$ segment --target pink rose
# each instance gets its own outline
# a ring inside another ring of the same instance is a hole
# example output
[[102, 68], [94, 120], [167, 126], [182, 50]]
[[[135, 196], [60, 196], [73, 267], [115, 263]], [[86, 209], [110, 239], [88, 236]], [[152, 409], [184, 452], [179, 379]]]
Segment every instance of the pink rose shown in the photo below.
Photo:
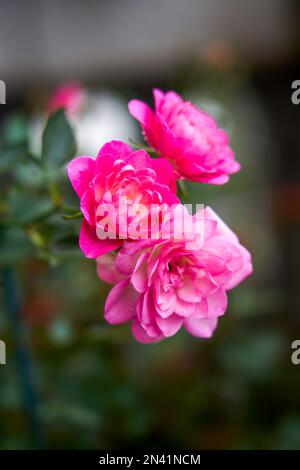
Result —
[[100, 278], [115, 285], [108, 296], [105, 307], [105, 319], [113, 325], [131, 321], [133, 334], [137, 340], [143, 343], [155, 342], [174, 335], [182, 327], [195, 336], [203, 338], [211, 337], [217, 325], [219, 316], [225, 313], [227, 306], [227, 290], [232, 289], [252, 272], [251, 254], [239, 243], [238, 238], [210, 208], [206, 208], [203, 213], [204, 225], [204, 236], [190, 240], [184, 238], [154, 241], [149, 239], [125, 243], [117, 255], [110, 254], [97, 259], [97, 270]]
[[[178, 203], [178, 199], [174, 192], [176, 188], [172, 167], [166, 160], [158, 158], [151, 160], [148, 154], [143, 150], [134, 151], [127, 145], [120, 141], [111, 141], [102, 147], [96, 159], [85, 156], [81, 156], [74, 159], [68, 165], [68, 174], [74, 189], [80, 198], [80, 207], [84, 217], [81, 230], [79, 244], [86, 257], [91, 258], [96, 258], [121, 246], [125, 239], [148, 238], [148, 230], [152, 227], [146, 224], [147, 233], [142, 237], [135, 233], [136, 222], [142, 220], [147, 222], [148, 214], [144, 215], [134, 214], [133, 209], [140, 206], [148, 209], [153, 205], [170, 207]], [[125, 198], [127, 205], [122, 204]]]
[[229, 140], [225, 131], [218, 128], [214, 119], [206, 113], [189, 102], [185, 101], [174, 91], [164, 92], [154, 88], [155, 109], [154, 111], [144, 102], [137, 100], [129, 101], [129, 113], [139, 121], [149, 145], [155, 149], [160, 156], [169, 160], [173, 165], [178, 177], [204, 183], [215, 184], [225, 184], [229, 179], [228, 175], [238, 172], [241, 166], [234, 158], [234, 154], [229, 145]]
[[79, 83], [75, 82], [67, 82], [57, 87], [54, 91], [52, 95], [49, 100], [48, 107], [48, 112], [52, 113], [56, 111], [62, 107], [70, 117], [74, 117], [80, 112], [83, 107], [86, 97], [86, 93], [83, 87]]

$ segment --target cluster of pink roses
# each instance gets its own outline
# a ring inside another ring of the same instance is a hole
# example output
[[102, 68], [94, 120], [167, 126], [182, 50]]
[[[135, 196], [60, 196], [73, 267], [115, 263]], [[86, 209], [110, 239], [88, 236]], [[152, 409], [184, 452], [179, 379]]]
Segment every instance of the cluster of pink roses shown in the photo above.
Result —
[[[233, 288], [252, 272], [251, 254], [239, 243], [238, 238], [210, 208], [200, 209], [197, 215], [186, 215], [193, 221], [199, 214], [202, 221], [201, 230], [183, 229], [180, 237], [176, 235], [176, 227], [182, 223], [182, 214], [186, 214], [176, 194], [176, 180], [187, 179], [203, 183], [222, 184], [228, 181], [229, 175], [237, 172], [240, 168], [229, 145], [227, 133], [218, 128], [213, 118], [172, 91], [165, 93], [154, 89], [155, 109], [136, 99], [129, 102], [129, 112], [139, 121], [148, 144], [155, 150], [157, 157], [152, 159], [144, 149], [134, 150], [125, 143], [118, 141], [109, 142], [102, 147], [96, 159], [85, 156], [76, 157], [68, 166], [68, 174], [73, 187], [80, 199], [80, 207], [84, 218], [82, 224], [79, 243], [85, 257], [97, 259], [97, 273], [101, 279], [114, 285], [106, 300], [105, 319], [113, 325], [131, 321], [134, 338], [143, 343], [156, 342], [175, 334], [182, 326], [194, 336], [206, 338], [212, 335], [217, 325], [219, 316], [225, 313], [227, 306], [227, 290]], [[143, 208], [159, 207], [160, 211], [155, 231], [149, 231], [149, 213], [132, 211], [134, 206], [142, 204]], [[113, 224], [105, 216], [111, 207], [116, 210], [117, 216]], [[164, 228], [172, 222], [174, 226], [169, 237], [163, 236]], [[139, 237], [135, 228], [138, 222], [144, 235]], [[120, 201], [126, 197], [127, 204], [124, 209]], [[98, 229], [101, 224], [101, 233], [107, 237], [100, 236]]]

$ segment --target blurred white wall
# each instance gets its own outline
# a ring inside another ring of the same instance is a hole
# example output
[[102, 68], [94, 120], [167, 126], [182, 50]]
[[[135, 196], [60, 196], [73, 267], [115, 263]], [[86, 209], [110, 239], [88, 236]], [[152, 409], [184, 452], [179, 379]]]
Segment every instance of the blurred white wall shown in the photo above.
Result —
[[140, 78], [158, 69], [164, 73], [171, 74], [174, 66], [188, 53], [199, 54], [203, 46], [214, 40], [230, 40], [250, 59], [267, 61], [278, 57], [288, 49], [293, 38], [293, 17], [289, 8], [291, 4], [289, 0], [109, 0], [26, 0], [0, 0], [0, 77], [8, 82], [11, 87], [44, 80], [55, 81], [71, 76], [81, 79], [91, 78], [94, 74], [105, 79], [113, 78], [118, 74], [131, 77], [134, 72]]

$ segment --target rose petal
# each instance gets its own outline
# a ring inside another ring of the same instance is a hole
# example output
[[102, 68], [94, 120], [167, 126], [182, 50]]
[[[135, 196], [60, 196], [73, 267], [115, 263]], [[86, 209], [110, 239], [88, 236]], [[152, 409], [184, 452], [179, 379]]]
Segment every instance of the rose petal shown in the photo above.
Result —
[[139, 295], [130, 284], [128, 278], [121, 281], [113, 287], [108, 296], [105, 305], [105, 312], [104, 316], [106, 321], [111, 324], [119, 324], [127, 322], [133, 319], [136, 315], [136, 308]]
[[177, 289], [177, 294], [180, 299], [186, 302], [192, 302], [190, 303], [198, 302], [201, 300], [202, 296], [198, 289], [197, 288], [196, 284], [192, 281], [190, 277], [185, 277], [183, 286]]
[[89, 224], [90, 225], [94, 227], [96, 226], [95, 215], [95, 200], [94, 193], [92, 188], [87, 188], [85, 192], [83, 194], [80, 201], [80, 208], [86, 220]]
[[175, 193], [177, 192], [176, 179], [175, 174], [172, 166], [166, 159], [162, 158], [154, 158], [156, 159], [152, 159], [152, 167], [155, 171], [157, 176], [157, 182], [164, 185], [168, 186], [171, 191]]
[[88, 224], [85, 219], [83, 220], [80, 233], [79, 244], [81, 249], [87, 258], [96, 258], [108, 252], [116, 249], [121, 246], [121, 242], [118, 240], [109, 239], [101, 240], [97, 237], [95, 229]]
[[146, 104], [139, 100], [135, 99], [132, 99], [128, 104], [129, 113], [138, 121], [144, 126], [147, 127], [150, 125], [153, 117], [153, 113], [150, 107]]
[[149, 336], [147, 333], [137, 320], [134, 320], [132, 326], [132, 331], [133, 335], [138, 342], [145, 344], [149, 343], [153, 343], [161, 341], [165, 337], [161, 334], [154, 337]]
[[68, 164], [67, 168], [67, 172], [72, 185], [79, 197], [81, 197], [87, 188], [94, 175], [95, 165], [95, 160], [89, 157], [85, 156], [81, 156], [74, 159]]
[[156, 321], [158, 326], [162, 332], [166, 337], [169, 337], [174, 335], [178, 332], [181, 327], [183, 323], [183, 318], [175, 314], [174, 314], [166, 318], [163, 318], [159, 316], [156, 317]]
[[100, 279], [110, 284], [116, 284], [125, 277], [117, 271], [115, 266], [115, 262], [116, 254], [114, 253], [107, 253], [97, 258], [97, 273]]
[[207, 296], [208, 312], [208, 316], [211, 317], [215, 317], [220, 316], [224, 314], [227, 308], [227, 303], [228, 301], [226, 293], [223, 289], [219, 289], [219, 290], [208, 297]]
[[139, 258], [137, 262], [134, 270], [131, 277], [131, 282], [137, 292], [141, 293], [145, 291], [147, 287], [148, 280], [147, 273], [147, 263], [146, 261], [149, 256], [149, 253], [145, 252]]
[[102, 155], [103, 155], [107, 154], [112, 155], [119, 159], [126, 161], [128, 156], [133, 152], [130, 146], [125, 143], [121, 141], [115, 140], [113, 140], [109, 142], [103, 145], [103, 146], [100, 150], [97, 158]]
[[184, 326], [188, 332], [194, 336], [204, 338], [209, 338], [212, 336], [215, 329], [217, 325], [217, 319], [214, 318], [210, 319], [201, 319], [187, 318], [184, 323]]
[[151, 160], [147, 152], [146, 151], [141, 149], [134, 152], [130, 154], [127, 161], [129, 165], [131, 165], [137, 170], [141, 170], [151, 165]]

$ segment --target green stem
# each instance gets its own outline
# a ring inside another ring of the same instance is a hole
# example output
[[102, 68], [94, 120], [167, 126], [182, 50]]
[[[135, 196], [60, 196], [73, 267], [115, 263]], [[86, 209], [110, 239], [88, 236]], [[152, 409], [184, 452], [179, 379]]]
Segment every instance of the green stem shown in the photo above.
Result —
[[131, 139], [129, 139], [131, 146], [138, 150], [143, 149], [141, 150], [145, 150], [148, 153], [154, 157], [158, 157], [158, 155], [156, 151], [152, 148], [144, 144], [142, 144]]
[[178, 187], [180, 195], [186, 198], [186, 199], [190, 199], [190, 196], [185, 185], [184, 181], [179, 179], [177, 182], [178, 183]]
[[44, 448], [44, 436], [43, 429], [38, 410], [39, 401], [33, 363], [27, 331], [21, 317], [21, 305], [19, 288], [16, 276], [10, 266], [3, 269], [4, 297], [8, 316], [14, 337], [16, 347], [15, 356], [17, 371], [20, 383], [20, 387], [21, 391], [24, 410], [26, 415], [33, 448], [38, 449]]
[[69, 220], [82, 219], [83, 217], [83, 215], [81, 211], [79, 211], [75, 213], [70, 215], [62, 215], [62, 218], [65, 220]]
[[52, 181], [46, 174], [46, 181], [49, 193], [54, 207], [59, 208], [62, 206], [62, 200], [59, 188], [56, 182]]

